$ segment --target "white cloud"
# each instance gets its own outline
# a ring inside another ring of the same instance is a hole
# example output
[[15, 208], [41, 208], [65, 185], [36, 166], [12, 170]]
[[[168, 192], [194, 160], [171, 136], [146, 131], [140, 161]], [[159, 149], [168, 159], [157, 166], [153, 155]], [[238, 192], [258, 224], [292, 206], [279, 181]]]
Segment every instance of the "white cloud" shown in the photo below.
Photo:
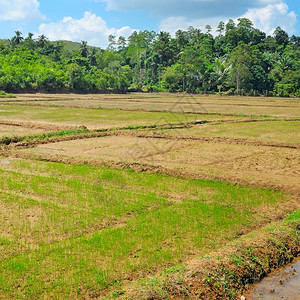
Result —
[[176, 17], [170, 17], [162, 20], [160, 24], [160, 30], [167, 31], [174, 35], [175, 32], [179, 29], [186, 30], [190, 26], [201, 29], [204, 31], [207, 24], [211, 25], [214, 31], [217, 27], [220, 21], [224, 21], [226, 23], [230, 18], [238, 22], [237, 19], [241, 17], [250, 19], [253, 23], [255, 27], [260, 29], [268, 34], [272, 34], [278, 25], [279, 26], [290, 34], [294, 33], [297, 20], [297, 16], [294, 11], [290, 12], [286, 3], [281, 0], [261, 0], [261, 3], [265, 3], [265, 6], [258, 8], [250, 8], [243, 14], [237, 17], [229, 14], [225, 18], [221, 16], [219, 17], [212, 17], [192, 19], [184, 16]]
[[165, 18], [172, 17], [183, 17], [195, 19], [214, 17], [221, 17], [231, 16], [236, 17], [243, 14], [249, 8], [260, 8], [272, 3], [276, 3], [281, 0], [225, 0], [184, 0], [186, 1], [178, 0], [103, 0], [94, 0], [97, 2], [105, 2], [108, 10], [115, 10], [130, 11], [145, 10], [150, 11], [153, 15]]
[[107, 3], [107, 10], [119, 10], [124, 11], [145, 10], [150, 11], [151, 14], [162, 18], [160, 25], [160, 29], [174, 34], [179, 29], [185, 29], [189, 26], [191, 26], [205, 30], [205, 25], [209, 24], [215, 29], [220, 21], [226, 22], [229, 19], [236, 19], [240, 17], [245, 17], [251, 19], [255, 26], [269, 34], [273, 32], [276, 27], [280, 26], [289, 33], [293, 33], [297, 18], [295, 12], [290, 12], [286, 3], [282, 0], [200, 0], [144, 0], [96, 0], [94, 1]]
[[83, 18], [79, 19], [74, 19], [71, 17], [66, 17], [62, 20], [56, 23], [42, 24], [39, 27], [39, 34], [43, 34], [47, 36], [50, 40], [70, 40], [79, 42], [83, 40], [87, 41], [89, 45], [102, 47], [106, 47], [108, 38], [110, 34], [117, 36], [122, 36], [127, 37], [132, 34], [134, 30], [127, 26], [118, 29], [116, 28], [109, 28], [104, 20], [100, 17], [90, 12], [85, 12]]
[[249, 9], [242, 17], [248, 18], [253, 22], [254, 26], [259, 28], [268, 34], [273, 34], [273, 33], [277, 26], [279, 26], [290, 34], [295, 32], [295, 25], [297, 21], [297, 16], [294, 11], [290, 12], [289, 11], [287, 4], [281, 1], [280, 3], [272, 4], [267, 5], [266, 7], [260, 8]]
[[3, 21], [30, 21], [39, 19], [43, 19], [45, 18], [41, 13], [39, 10], [39, 2], [36, 0], [0, 0], [0, 20]]

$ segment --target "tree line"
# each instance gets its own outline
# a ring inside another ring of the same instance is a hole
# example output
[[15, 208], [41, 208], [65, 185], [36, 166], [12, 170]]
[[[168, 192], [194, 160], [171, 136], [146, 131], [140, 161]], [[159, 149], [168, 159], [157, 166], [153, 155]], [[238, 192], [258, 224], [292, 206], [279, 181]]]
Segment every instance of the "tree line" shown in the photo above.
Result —
[[51, 42], [43, 34], [36, 38], [30, 33], [24, 38], [19, 30], [8, 42], [0, 41], [0, 89], [11, 92], [34, 91], [114, 92], [123, 93], [128, 91], [162, 91], [177, 92], [280, 96], [300, 97], [300, 37], [294, 35], [290, 37], [286, 31], [277, 26], [273, 34], [269, 35], [254, 27], [251, 21], [245, 18], [241, 18], [236, 22], [230, 20], [226, 23], [220, 22], [216, 30], [217, 34], [213, 35], [211, 26], [207, 25], [204, 32], [191, 26], [186, 31], [178, 30], [173, 38], [168, 32], [162, 32], [147, 31], [135, 32], [127, 39], [110, 35], [108, 39], [108, 47], [104, 49], [88, 46], [87, 41], [82, 41], [77, 50], [67, 50], [63, 41]]

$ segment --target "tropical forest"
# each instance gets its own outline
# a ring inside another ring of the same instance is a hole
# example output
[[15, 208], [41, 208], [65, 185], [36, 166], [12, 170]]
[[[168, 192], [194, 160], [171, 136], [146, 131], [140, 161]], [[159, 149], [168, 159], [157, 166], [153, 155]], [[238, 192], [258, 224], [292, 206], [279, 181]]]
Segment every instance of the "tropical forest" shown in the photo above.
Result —
[[191, 27], [184, 31], [179, 29], [174, 36], [167, 32], [142, 31], [133, 33], [127, 38], [110, 35], [108, 39], [108, 47], [104, 49], [94, 47], [86, 42], [76, 43], [65, 41], [50, 41], [45, 35], [35, 36], [29, 32], [26, 37], [21, 31], [15, 31], [15, 35], [9, 40], [0, 40], [0, 90], [8, 92], [34, 92], [125, 93], [129, 91], [160, 92], [185, 92], [199, 94], [221, 94], [231, 95], [300, 97], [300, 36], [290, 35], [278, 26], [271, 36], [254, 27], [250, 19], [240, 18], [236, 21], [220, 22], [216, 29], [207, 24], [205, 31]]

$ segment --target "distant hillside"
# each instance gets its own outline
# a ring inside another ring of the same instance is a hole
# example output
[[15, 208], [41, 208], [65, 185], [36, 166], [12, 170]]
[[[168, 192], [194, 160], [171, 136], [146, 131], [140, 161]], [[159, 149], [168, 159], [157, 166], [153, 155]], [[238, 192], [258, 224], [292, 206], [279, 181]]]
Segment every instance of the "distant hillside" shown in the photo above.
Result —
[[[60, 42], [62, 42], [64, 46], [64, 50], [65, 49], [69, 51], [78, 50], [80, 47], [80, 43], [78, 42], [69, 41], [65, 40], [60, 40]], [[8, 39], [0, 39], [0, 43], [1, 42], [3, 41], [7, 46], [9, 44], [10, 40]], [[51, 41], [51, 43], [55, 43], [58, 41]], [[88, 48], [95, 48], [92, 46], [88, 46]], [[101, 48], [95, 47], [99, 49]]]
[[[80, 48], [80, 43], [78, 42], [68, 41], [64, 40], [60, 40], [60, 42], [62, 42], [64, 46], [64, 50], [65, 49], [70, 51], [77, 50]], [[87, 47], [89, 48], [93, 48], [95, 47], [89, 46]], [[57, 41], [53, 42], [54, 43]]]
[[[63, 43], [65, 49], [70, 51], [77, 50], [80, 48], [80, 43], [76, 42], [69, 41], [63, 40], [61, 40], [59, 41]], [[53, 42], [54, 43], [57, 41]]]
[[[63, 43], [65, 49], [70, 51], [77, 50], [79, 49], [80, 45], [80, 43], [76, 42], [62, 40], [61, 42]], [[9, 44], [10, 40], [8, 39], [0, 39], [0, 42], [4, 42], [7, 46]], [[49, 43], [56, 43], [56, 41], [52, 41]]]

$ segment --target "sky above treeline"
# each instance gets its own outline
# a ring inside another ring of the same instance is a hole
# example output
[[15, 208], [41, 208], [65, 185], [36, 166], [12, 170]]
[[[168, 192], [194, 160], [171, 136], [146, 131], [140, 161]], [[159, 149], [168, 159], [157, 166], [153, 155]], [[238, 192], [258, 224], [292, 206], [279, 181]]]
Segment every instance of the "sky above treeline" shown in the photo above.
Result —
[[249, 18], [253, 23], [255, 27], [259, 28], [268, 34], [272, 34], [278, 25], [290, 34], [300, 35], [300, 25], [298, 19], [298, 15], [300, 11], [300, 0], [165, 0], [0, 0], [0, 38], [11, 38], [16, 30], [21, 31], [25, 37], [29, 31], [36, 36], [44, 34], [51, 40], [58, 40], [87, 41], [89, 45], [106, 48], [109, 34], [117, 36], [123, 36], [127, 38], [134, 31], [153, 30], [157, 32], [162, 31], [168, 31], [173, 35], [179, 29], [185, 30], [190, 26], [204, 30], [208, 23], [214, 30], [221, 21], [227, 22], [229, 18], [235, 20], [241, 17]]

